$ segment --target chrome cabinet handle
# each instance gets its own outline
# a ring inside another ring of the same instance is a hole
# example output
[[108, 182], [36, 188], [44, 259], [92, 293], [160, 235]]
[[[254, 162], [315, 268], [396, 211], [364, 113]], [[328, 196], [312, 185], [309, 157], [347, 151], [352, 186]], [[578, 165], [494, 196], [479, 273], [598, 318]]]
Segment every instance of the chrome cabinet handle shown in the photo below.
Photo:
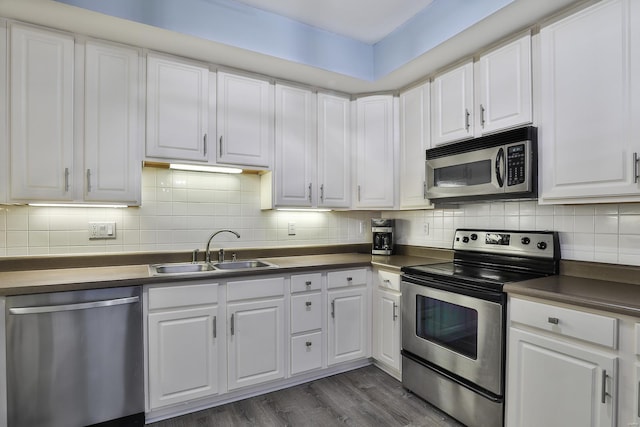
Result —
[[423, 181], [423, 199], [427, 199], [427, 186], [426, 181]]
[[397, 312], [396, 314], [396, 310], [398, 306], [394, 301], [393, 306], [393, 320], [395, 321], [398, 317]]
[[64, 173], [64, 191], [67, 192], [69, 191], [69, 177], [70, 173], [69, 168], [65, 168]]
[[90, 169], [87, 169], [86, 173], [87, 187], [87, 193], [91, 192], [91, 173]]
[[640, 158], [637, 152], [633, 152], [633, 161], [634, 179], [634, 183], [638, 183], [640, 178], [639, 167]]
[[637, 413], [639, 419], [640, 417], [640, 380], [638, 383], [638, 396], [637, 409]]
[[480, 105], [480, 119], [481, 127], [484, 128], [485, 122], [485, 109], [483, 105], [481, 103]]
[[324, 187], [323, 183], [320, 187], [320, 201], [323, 202], [324, 200]]
[[308, 188], [308, 199], [310, 203], [312, 200], [312, 183], [309, 183]]
[[606, 402], [606, 398], [607, 396], [611, 396], [606, 390], [606, 381], [608, 377], [607, 374], [606, 370], [602, 370], [602, 378], [601, 397], [601, 403], [605, 404]]
[[361, 199], [361, 187], [359, 184], [357, 187], [357, 200], [360, 201]]
[[305, 347], [310, 347], [312, 346], [312, 342], [308, 341], [306, 341], [305, 345], [307, 346]]
[[335, 318], [335, 300], [332, 300], [331, 305], [331, 317], [334, 318]]
[[308, 288], [309, 287], [312, 285], [312, 282], [310, 281], [306, 281], [305, 284]]
[[214, 316], [213, 319], [213, 337], [214, 339], [217, 338], [217, 316]]
[[465, 109], [465, 128], [468, 133], [470, 126], [470, 113], [468, 109]]
[[221, 135], [219, 139], [219, 151], [220, 157], [222, 157], [223, 151], [223, 136]]
[[353, 278], [352, 277], [348, 277], [346, 278], [347, 282], [352, 282], [353, 280]]
[[203, 153], [205, 157], [207, 154], [207, 135], [205, 132], [203, 139]]
[[310, 307], [312, 306], [312, 302], [310, 301], [306, 301], [308, 302], [305, 302], [306, 307]]
[[559, 323], [559, 318], [553, 317], [548, 317], [548, 323], [556, 325], [560, 324]]
[[234, 314], [232, 314], [231, 317], [230, 325], [231, 335], [233, 336], [235, 331], [234, 318]]

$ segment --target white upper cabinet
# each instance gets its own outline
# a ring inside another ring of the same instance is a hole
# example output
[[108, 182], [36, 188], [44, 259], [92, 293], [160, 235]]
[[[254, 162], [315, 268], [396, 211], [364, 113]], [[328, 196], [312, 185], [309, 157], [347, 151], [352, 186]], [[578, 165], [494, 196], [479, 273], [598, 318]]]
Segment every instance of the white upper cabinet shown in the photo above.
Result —
[[400, 94], [400, 163], [399, 172], [400, 184], [399, 188], [400, 196], [400, 208], [423, 208], [430, 207], [430, 203], [425, 197], [425, 150], [430, 147], [429, 104], [429, 84], [426, 83]]
[[477, 77], [478, 92], [479, 96], [477, 113], [479, 116], [476, 122], [479, 126], [481, 134], [490, 133], [499, 130], [526, 124], [532, 122], [532, 77], [531, 54], [531, 37], [527, 34], [526, 36], [481, 56], [479, 62], [479, 71]]
[[394, 208], [395, 155], [394, 157], [394, 101], [392, 95], [375, 95], [359, 98], [355, 103], [357, 121], [356, 126], [356, 199], [354, 203], [356, 208]]
[[539, 136], [541, 155], [541, 201], [547, 203], [571, 203], [629, 201], [640, 200], [637, 157], [640, 152], [640, 63], [640, 7], [637, 1], [621, 0], [603, 1], [541, 29], [541, 115]]
[[10, 104], [11, 200], [71, 201], [74, 197], [74, 190], [72, 185], [74, 152], [73, 148], [74, 38], [70, 35], [17, 24], [10, 24]]
[[316, 178], [317, 147], [316, 142], [316, 110], [315, 95], [309, 90], [277, 84], [275, 90], [276, 104], [275, 111], [276, 115], [275, 134], [275, 202], [277, 206], [309, 207], [314, 205], [317, 195], [313, 190], [318, 188]]
[[463, 65], [434, 78], [432, 85], [431, 104], [431, 120], [432, 142], [435, 145], [456, 141], [472, 137], [474, 133], [473, 124], [473, 99], [474, 91], [473, 62], [469, 61]]
[[85, 45], [85, 86], [84, 119], [85, 201], [123, 201], [139, 205], [141, 201], [141, 165], [142, 121], [140, 95], [141, 68], [139, 50], [89, 41]]
[[9, 150], [8, 143], [9, 139], [8, 128], [8, 112], [7, 67], [7, 29], [5, 21], [0, 21], [0, 203], [6, 203], [8, 200], [7, 192], [9, 187]]
[[273, 131], [273, 100], [274, 86], [267, 81], [218, 71], [217, 77], [217, 163], [253, 166], [264, 168], [270, 168], [272, 161], [272, 150], [274, 138]]
[[319, 207], [348, 208], [351, 204], [351, 146], [350, 100], [346, 98], [327, 94], [319, 93], [317, 97], [318, 129], [318, 176], [317, 180], [319, 184], [318, 193], [319, 198], [317, 203]]
[[206, 162], [208, 158], [207, 134], [208, 130], [209, 82], [209, 71], [206, 66], [193, 62], [149, 52], [147, 56], [147, 105], [146, 134], [146, 156], [153, 158]]

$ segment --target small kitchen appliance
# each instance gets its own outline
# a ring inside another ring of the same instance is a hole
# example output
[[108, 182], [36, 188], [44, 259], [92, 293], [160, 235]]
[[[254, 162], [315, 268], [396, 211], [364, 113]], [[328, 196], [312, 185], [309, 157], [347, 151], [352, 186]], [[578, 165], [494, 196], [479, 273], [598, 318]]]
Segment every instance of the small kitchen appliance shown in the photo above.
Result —
[[393, 252], [395, 219], [379, 219], [375, 218], [371, 220], [372, 228], [372, 254], [377, 255], [391, 255]]
[[506, 328], [507, 299], [503, 289], [504, 284], [558, 274], [560, 254], [558, 234], [554, 232], [459, 229], [455, 232], [453, 246], [455, 259], [451, 262], [402, 268], [402, 382], [404, 386], [469, 427], [502, 427], [504, 423]]

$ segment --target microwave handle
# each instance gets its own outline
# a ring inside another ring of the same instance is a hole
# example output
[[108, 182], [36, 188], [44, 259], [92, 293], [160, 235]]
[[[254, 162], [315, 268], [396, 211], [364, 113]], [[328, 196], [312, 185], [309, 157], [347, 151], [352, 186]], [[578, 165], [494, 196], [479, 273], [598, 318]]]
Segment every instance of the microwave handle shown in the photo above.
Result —
[[504, 177], [505, 161], [504, 148], [501, 147], [498, 151], [495, 162], [495, 170], [497, 182], [499, 187], [502, 188], [504, 185]]

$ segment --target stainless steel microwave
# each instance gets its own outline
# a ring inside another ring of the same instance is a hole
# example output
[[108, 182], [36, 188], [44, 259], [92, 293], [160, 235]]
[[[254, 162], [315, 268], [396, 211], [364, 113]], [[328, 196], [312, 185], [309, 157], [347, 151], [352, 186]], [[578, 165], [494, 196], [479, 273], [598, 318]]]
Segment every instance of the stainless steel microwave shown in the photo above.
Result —
[[537, 128], [529, 126], [450, 144], [426, 150], [426, 197], [436, 203], [457, 203], [470, 201], [510, 199], [537, 199]]

